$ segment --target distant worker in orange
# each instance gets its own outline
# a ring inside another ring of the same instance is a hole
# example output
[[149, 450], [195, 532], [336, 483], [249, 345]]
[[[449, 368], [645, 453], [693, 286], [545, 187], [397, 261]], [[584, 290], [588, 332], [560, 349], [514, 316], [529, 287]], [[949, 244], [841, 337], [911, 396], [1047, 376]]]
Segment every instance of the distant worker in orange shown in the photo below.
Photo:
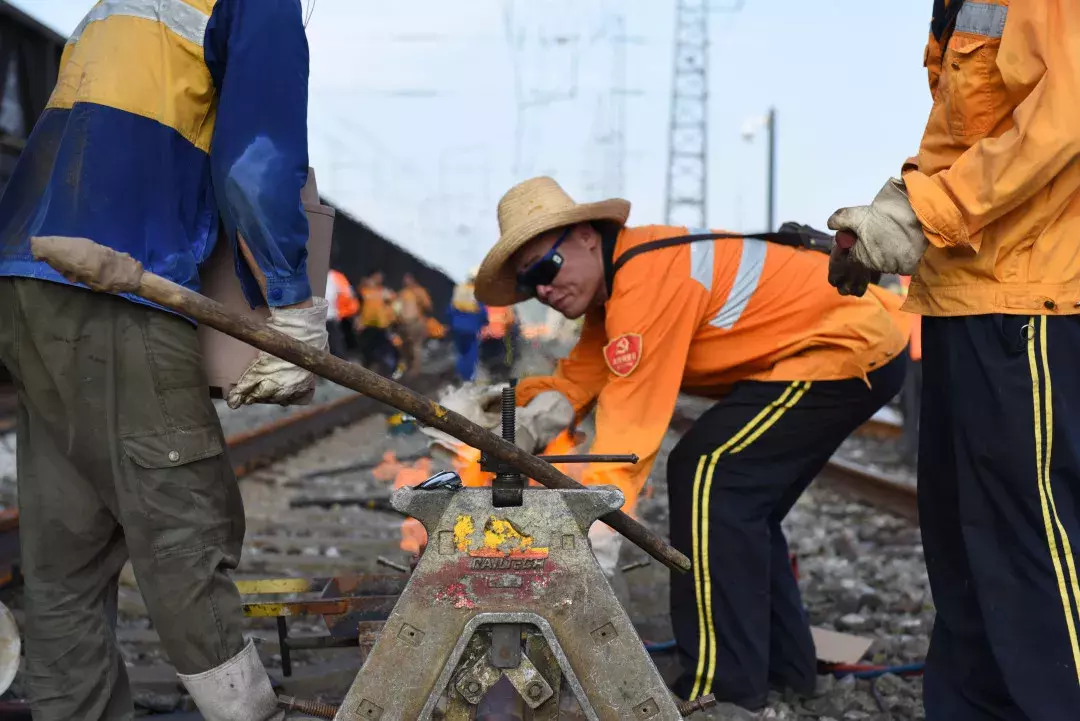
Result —
[[335, 269], [329, 269], [326, 290], [328, 305], [327, 327], [331, 354], [346, 359], [350, 345], [349, 339], [353, 338], [352, 325], [360, 307], [360, 303], [347, 277], [341, 272]]
[[[672, 577], [671, 614], [684, 671], [673, 689], [685, 699], [710, 694], [753, 710], [764, 705], [771, 684], [807, 694], [816, 689], [816, 654], [781, 526], [782, 519], [842, 441], [899, 391], [905, 375], [906, 319], [899, 313], [900, 297], [875, 286], [862, 298], [839, 296], [826, 282], [829, 259], [822, 253], [751, 238], [692, 239], [711, 232], [677, 227], [625, 227], [631, 204], [619, 199], [576, 205], [551, 178], [535, 178], [510, 189], [497, 208], [502, 237], [483, 261], [475, 286], [480, 302], [502, 307], [533, 297], [570, 319], [585, 317], [581, 338], [551, 377], [527, 378], [517, 386], [520, 405], [551, 404], [552, 390], [580, 416], [595, 403], [598, 411], [592, 453], [635, 453], [643, 460], [637, 465], [589, 467], [584, 482], [619, 486], [631, 514], [669, 426], [680, 390], [719, 400], [680, 440], [667, 464], [671, 543], [694, 560], [694, 573]], [[589, 535], [598, 560], [609, 576], [617, 563], [617, 546], [603, 524], [595, 524]]]
[[398, 364], [398, 353], [390, 338], [390, 328], [394, 321], [394, 314], [393, 310], [394, 294], [384, 286], [384, 277], [382, 272], [377, 271], [363, 280], [358, 290], [361, 304], [360, 313], [357, 323], [359, 330], [358, 344], [363, 365], [386, 375], [392, 374]]
[[403, 278], [403, 286], [397, 296], [398, 313], [397, 317], [399, 329], [402, 339], [402, 352], [404, 363], [409, 371], [414, 372], [419, 370], [423, 346], [428, 334], [426, 319], [432, 309], [432, 303], [429, 293], [415, 278], [411, 273], [406, 273]]

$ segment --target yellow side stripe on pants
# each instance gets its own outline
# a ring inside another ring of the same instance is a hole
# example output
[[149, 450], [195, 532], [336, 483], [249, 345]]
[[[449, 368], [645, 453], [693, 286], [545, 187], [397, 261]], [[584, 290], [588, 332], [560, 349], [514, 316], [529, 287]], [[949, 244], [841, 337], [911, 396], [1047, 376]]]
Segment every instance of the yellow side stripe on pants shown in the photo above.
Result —
[[[694, 484], [692, 531], [693, 561], [695, 572], [695, 590], [698, 607], [699, 653], [694, 685], [689, 700], [696, 699], [711, 688], [715, 674], [716, 660], [716, 637], [711, 605], [711, 579], [708, 572], [709, 557], [708, 553], [709, 501], [713, 476], [719, 457], [725, 453], [733, 454], [742, 451], [776, 423], [783, 414], [797, 403], [810, 387], [811, 382], [792, 382], [777, 400], [770, 403], [750, 421], [711, 454], [701, 456]], [[701, 472], [707, 459], [709, 463], [703, 489], [701, 487]]]
[[[1046, 325], [1046, 316], [1028, 320], [1033, 332], [1028, 334], [1028, 348], [1029, 364], [1032, 378], [1037, 472], [1039, 494], [1051, 558], [1057, 580], [1079, 684], [1080, 682], [1080, 651], [1074, 618], [1074, 604], [1080, 604], [1080, 592], [1070, 540], [1057, 512], [1051, 481], [1051, 468], [1053, 428], [1053, 407], [1052, 384], [1048, 359]], [[1042, 361], [1042, 372], [1045, 377], [1045, 405], [1040, 386], [1039, 359]], [[1035, 347], [1037, 338], [1041, 338], [1041, 353], [1037, 356]], [[1062, 555], [1068, 570], [1068, 580], [1062, 567]], [[1061, 538], [1061, 548], [1059, 552], [1055, 528]], [[1046, 439], [1044, 456], [1043, 445], [1044, 432]]]
[[692, 515], [692, 523], [693, 567], [699, 632], [698, 659], [698, 669], [695, 679], [695, 683], [691, 699], [697, 698], [701, 675], [701, 667], [706, 656], [706, 635], [703, 631], [705, 626], [704, 615], [704, 603], [701, 565], [699, 561], [699, 521], [700, 517], [699, 502], [699, 491], [707, 456], [704, 455], [700, 457], [695, 476], [693, 490]]

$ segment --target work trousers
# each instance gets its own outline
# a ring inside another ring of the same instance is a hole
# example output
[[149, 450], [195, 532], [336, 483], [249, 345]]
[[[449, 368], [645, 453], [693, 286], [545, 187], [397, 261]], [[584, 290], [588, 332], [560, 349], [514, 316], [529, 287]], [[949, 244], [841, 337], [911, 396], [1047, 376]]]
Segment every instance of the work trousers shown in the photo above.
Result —
[[389, 376], [395, 370], [398, 360], [398, 353], [390, 339], [388, 328], [381, 328], [368, 326], [363, 328], [359, 335], [358, 342], [362, 363], [365, 367]]
[[909, 371], [901, 395], [903, 426], [901, 440], [901, 456], [904, 462], [914, 465], [918, 456], [919, 432], [919, 422], [921, 414], [922, 382], [922, 362], [911, 360], [909, 364]]
[[226, 454], [220, 425], [209, 397], [194, 325], [178, 317], [115, 297], [39, 280], [0, 277], [0, 361], [11, 371], [18, 391], [17, 458], [22, 564], [25, 577], [25, 677], [35, 721], [95, 721], [133, 718], [133, 706], [124, 664], [115, 640], [119, 572], [129, 556], [145, 603], [171, 662], [183, 674], [204, 673], [243, 650], [241, 598], [227, 573], [238, 564], [244, 532], [243, 502]]
[[816, 685], [816, 656], [807, 617], [791, 565], [781, 522], [842, 441], [901, 390], [908, 360], [902, 355], [869, 375], [870, 387], [861, 379], [835, 381], [741, 382], [698, 420], [670, 454], [667, 470], [672, 545], [693, 560], [693, 573], [672, 575], [671, 615], [683, 672], [673, 688], [678, 695], [690, 700], [712, 692], [718, 699], [756, 710], [765, 704], [770, 686], [810, 694]]
[[466, 333], [452, 331], [452, 337], [456, 353], [456, 372], [461, 381], [468, 382], [474, 380], [479, 360], [479, 350], [480, 342], [476, 332]]
[[328, 344], [330, 353], [338, 358], [347, 359], [347, 349], [345, 337], [343, 330], [343, 322], [337, 319], [327, 319], [326, 325], [328, 336]]
[[426, 325], [421, 317], [402, 321], [399, 325], [399, 330], [402, 340], [402, 358], [410, 372], [419, 372], [421, 367], [423, 347], [427, 337]]
[[923, 319], [923, 396], [918, 481], [920, 517], [926, 562], [937, 613], [927, 664], [924, 692], [927, 721], [1063, 721], [1080, 717], [1080, 558], [1080, 415], [1080, 317], [982, 316]]

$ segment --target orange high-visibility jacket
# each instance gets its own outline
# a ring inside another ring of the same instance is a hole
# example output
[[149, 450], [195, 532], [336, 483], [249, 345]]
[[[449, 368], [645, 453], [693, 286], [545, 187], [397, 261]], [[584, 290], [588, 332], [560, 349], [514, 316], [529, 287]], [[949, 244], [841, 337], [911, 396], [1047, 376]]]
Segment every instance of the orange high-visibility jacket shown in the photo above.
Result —
[[1037, 314], [1070, 314], [1080, 312], [1080, 90], [1080, 8], [1074, 0], [985, 1], [964, 3], [945, 53], [932, 35], [924, 53], [933, 105], [918, 155], [904, 164], [903, 175], [912, 204], [931, 243], [913, 280], [905, 309], [925, 315], [947, 316], [992, 313]]
[[514, 312], [512, 307], [497, 307], [487, 306], [488, 318], [488, 325], [481, 331], [482, 337], [489, 339], [502, 339], [506, 336], [507, 331], [514, 321]]
[[392, 304], [393, 296], [392, 292], [382, 286], [362, 285], [359, 290], [362, 298], [361, 315], [362, 326], [377, 328], [388, 328], [394, 321]]
[[423, 319], [432, 310], [432, 302], [429, 294], [422, 286], [404, 286], [398, 293], [398, 298], [401, 304], [400, 316], [404, 320], [414, 321]]
[[336, 291], [335, 300], [339, 320], [347, 320], [358, 314], [360, 307], [360, 303], [353, 289], [346, 276], [338, 270], [331, 269], [329, 273], [331, 281], [335, 286]]
[[[615, 275], [612, 292], [605, 306], [587, 315], [578, 344], [558, 366], [554, 376], [524, 379], [518, 386], [518, 402], [523, 405], [544, 390], [561, 391], [581, 415], [597, 400], [596, 434], [591, 453], [636, 453], [642, 460], [636, 465], [598, 465], [587, 469], [584, 482], [618, 485], [627, 499], [624, 509], [631, 512], [669, 425], [680, 389], [708, 397], [720, 397], [732, 383], [746, 379], [769, 381], [861, 379], [905, 350], [908, 316], [900, 312], [901, 297], [873, 285], [864, 297], [841, 296], [827, 283], [827, 255], [752, 239], [721, 239], [647, 252], [629, 261]], [[642, 242], [687, 234], [686, 228], [654, 226], [624, 229], [618, 237], [614, 258]]]
[[426, 328], [428, 337], [435, 339], [443, 339], [446, 335], [446, 327], [433, 317], [428, 317], [426, 320]]

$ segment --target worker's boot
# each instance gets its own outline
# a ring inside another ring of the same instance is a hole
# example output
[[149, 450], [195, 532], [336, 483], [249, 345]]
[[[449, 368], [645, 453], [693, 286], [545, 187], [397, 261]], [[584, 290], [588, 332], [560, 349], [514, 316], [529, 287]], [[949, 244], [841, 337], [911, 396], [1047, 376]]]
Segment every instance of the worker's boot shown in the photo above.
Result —
[[278, 708], [277, 698], [253, 642], [249, 641], [241, 653], [217, 667], [203, 673], [178, 676], [192, 697], [206, 721], [283, 721], [286, 713]]

